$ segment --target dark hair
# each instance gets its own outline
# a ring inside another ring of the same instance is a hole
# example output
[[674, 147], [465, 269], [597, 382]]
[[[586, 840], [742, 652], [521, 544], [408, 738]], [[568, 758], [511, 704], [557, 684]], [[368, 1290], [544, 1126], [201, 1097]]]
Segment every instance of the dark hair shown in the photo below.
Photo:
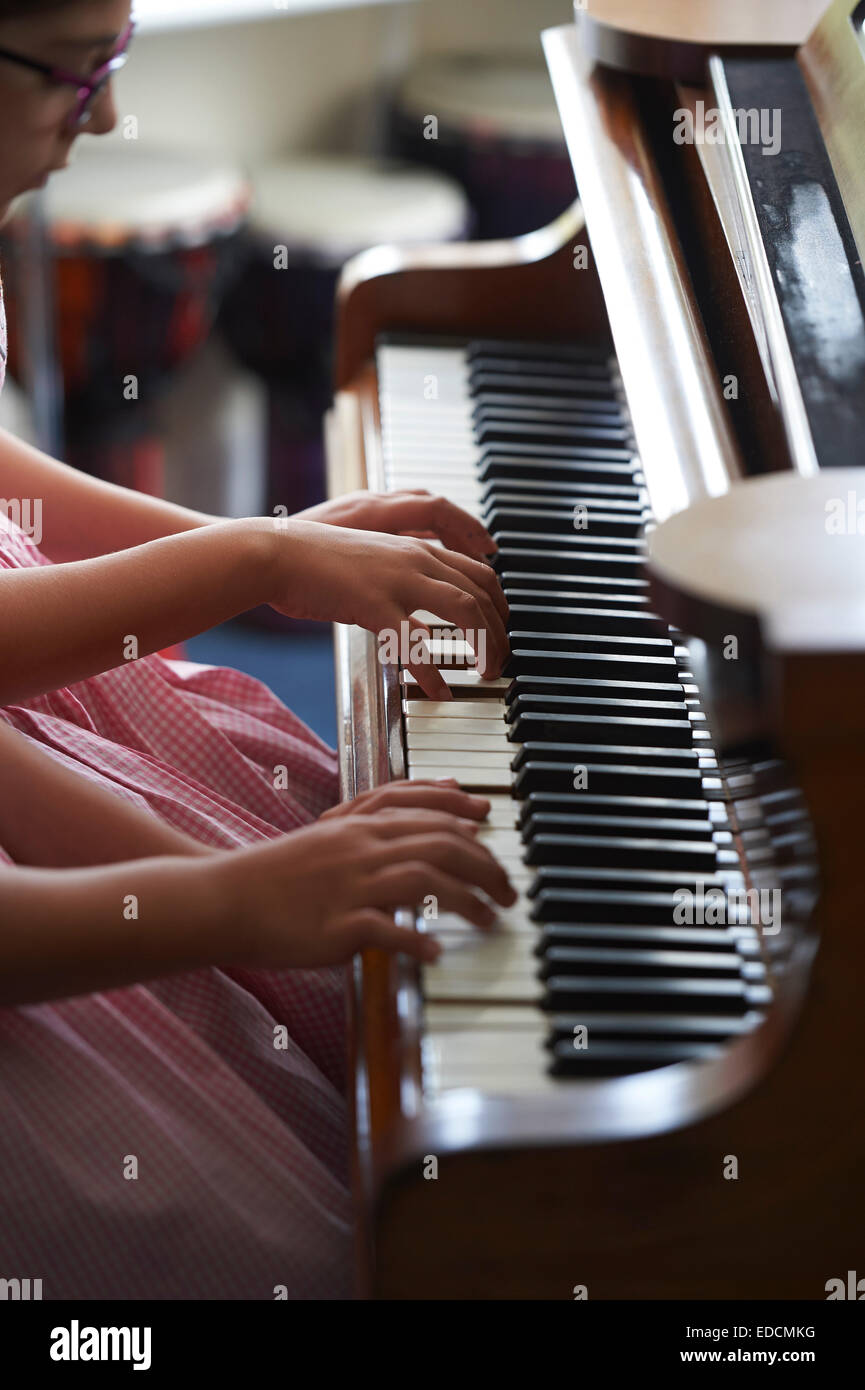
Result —
[[10, 18], [24, 18], [34, 14], [43, 13], [70, 7], [75, 4], [81, 4], [83, 0], [0, 0], [0, 20]]

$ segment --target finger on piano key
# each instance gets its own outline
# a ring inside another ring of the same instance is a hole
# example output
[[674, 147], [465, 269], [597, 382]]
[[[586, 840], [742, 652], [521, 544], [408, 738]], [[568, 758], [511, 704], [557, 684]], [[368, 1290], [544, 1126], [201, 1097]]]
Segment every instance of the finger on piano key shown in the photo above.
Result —
[[[511, 684], [510, 678], [501, 677], [490, 680], [483, 679], [476, 669], [466, 670], [442, 670], [440, 674], [444, 682], [455, 695], [476, 699], [487, 696], [500, 699]], [[400, 679], [412, 699], [422, 698], [422, 688], [413, 672], [403, 669]]]
[[421, 921], [419, 928], [437, 937], [443, 944], [452, 939], [466, 939], [481, 943], [498, 935], [517, 935], [527, 938], [535, 951], [540, 938], [539, 927], [530, 919], [528, 899], [522, 894], [515, 905], [508, 909], [496, 907], [496, 921], [490, 929], [482, 933], [472, 924], [456, 913], [443, 913], [436, 919]]

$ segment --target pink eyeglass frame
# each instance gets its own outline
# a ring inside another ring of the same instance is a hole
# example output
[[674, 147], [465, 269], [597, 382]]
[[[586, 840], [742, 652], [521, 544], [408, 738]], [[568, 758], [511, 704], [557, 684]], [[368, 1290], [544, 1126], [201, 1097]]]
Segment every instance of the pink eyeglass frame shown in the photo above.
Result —
[[92, 105], [113, 74], [126, 64], [130, 44], [136, 28], [135, 22], [131, 20], [119, 38], [117, 46], [110, 59], [86, 78], [65, 68], [52, 66], [0, 47], [0, 58], [41, 73], [60, 84], [75, 86], [78, 100], [68, 119], [68, 126], [73, 129], [80, 129], [90, 118]]

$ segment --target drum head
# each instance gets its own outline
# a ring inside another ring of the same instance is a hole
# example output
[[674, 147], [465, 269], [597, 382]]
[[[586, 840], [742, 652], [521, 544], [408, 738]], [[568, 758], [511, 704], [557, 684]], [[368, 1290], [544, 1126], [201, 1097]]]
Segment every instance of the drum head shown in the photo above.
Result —
[[420, 121], [434, 115], [442, 126], [471, 135], [493, 137], [501, 141], [550, 146], [561, 150], [563, 143], [562, 128], [547, 70], [541, 63], [467, 55], [425, 60], [412, 70], [399, 89], [396, 103], [402, 112]]
[[469, 217], [468, 201], [459, 186], [443, 175], [410, 166], [344, 158], [300, 158], [268, 164], [253, 173], [254, 197], [250, 221], [257, 235], [319, 263], [338, 266], [359, 251], [384, 243], [440, 242], [458, 239], [467, 232]]
[[53, 176], [44, 194], [44, 203], [53, 238], [60, 248], [77, 248], [84, 245], [113, 250], [138, 242], [152, 246], [193, 246], [208, 243], [218, 234], [234, 232], [243, 220], [249, 203], [249, 187], [244, 175], [233, 166], [202, 156], [146, 148], [131, 140], [105, 144], [96, 141], [77, 146], [69, 168]]

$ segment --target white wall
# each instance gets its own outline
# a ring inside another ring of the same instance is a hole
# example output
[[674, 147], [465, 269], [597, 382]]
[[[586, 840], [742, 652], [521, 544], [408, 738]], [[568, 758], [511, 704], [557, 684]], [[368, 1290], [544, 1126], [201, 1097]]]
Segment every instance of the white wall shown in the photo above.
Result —
[[229, 154], [241, 160], [263, 159], [286, 150], [359, 149], [369, 132], [368, 95], [378, 82], [420, 53], [456, 50], [519, 51], [540, 55], [540, 29], [571, 18], [570, 0], [412, 0], [402, 3], [275, 17], [265, 20], [138, 36], [131, 62], [117, 80], [120, 109], [139, 118], [141, 140]]

